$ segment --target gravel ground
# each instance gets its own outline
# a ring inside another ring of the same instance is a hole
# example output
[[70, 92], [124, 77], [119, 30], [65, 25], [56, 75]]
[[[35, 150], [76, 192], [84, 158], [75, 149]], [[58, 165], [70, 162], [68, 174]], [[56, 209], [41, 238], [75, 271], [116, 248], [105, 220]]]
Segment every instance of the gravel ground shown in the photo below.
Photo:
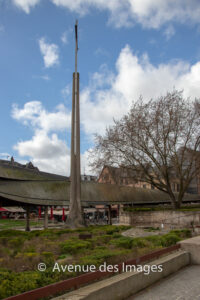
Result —
[[132, 228], [122, 233], [123, 236], [130, 237], [144, 237], [154, 235], [162, 235], [167, 233], [171, 230], [161, 229], [163, 230], [148, 231], [143, 228], [135, 227], [133, 228]]

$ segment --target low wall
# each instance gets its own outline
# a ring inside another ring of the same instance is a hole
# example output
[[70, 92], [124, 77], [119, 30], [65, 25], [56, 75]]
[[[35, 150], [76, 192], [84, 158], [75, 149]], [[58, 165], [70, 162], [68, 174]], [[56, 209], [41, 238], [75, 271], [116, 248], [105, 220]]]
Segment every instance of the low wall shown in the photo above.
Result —
[[200, 236], [196, 236], [198, 237], [195, 237], [181, 241], [180, 243], [181, 247], [184, 251], [186, 251], [190, 253], [190, 261], [192, 264], [196, 264], [200, 265]]
[[137, 226], [144, 226], [161, 227], [161, 224], [164, 224], [165, 227], [174, 228], [184, 228], [193, 226], [199, 226], [200, 224], [200, 210], [198, 211], [176, 211], [165, 210], [161, 211], [153, 211], [139, 212], [141, 211], [130, 212], [120, 211], [120, 215], [119, 218], [120, 224], [130, 225]]
[[147, 264], [156, 266], [161, 265], [164, 271], [160, 272], [150, 272], [149, 275], [145, 275], [144, 272], [126, 272], [87, 286], [53, 299], [58, 300], [103, 300], [101, 299], [108, 300], [113, 299], [117, 300], [121, 300], [126, 298], [149, 286], [154, 283], [163, 278], [177, 271], [183, 267], [189, 265], [190, 261], [190, 257], [188, 252], [183, 251], [179, 251], [166, 256]]

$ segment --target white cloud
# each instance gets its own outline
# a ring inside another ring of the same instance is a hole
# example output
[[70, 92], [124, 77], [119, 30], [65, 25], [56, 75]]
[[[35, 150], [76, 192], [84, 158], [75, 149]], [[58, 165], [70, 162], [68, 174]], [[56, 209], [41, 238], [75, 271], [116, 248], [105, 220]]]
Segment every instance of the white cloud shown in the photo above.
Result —
[[[167, 91], [171, 91], [174, 87], [180, 90], [184, 88], [184, 96], [199, 97], [200, 93], [200, 87], [199, 83], [200, 73], [200, 61], [192, 65], [183, 61], [173, 61], [155, 66], [151, 63], [147, 54], [138, 57], [127, 44], [121, 51], [116, 62], [116, 68], [115, 72], [109, 71], [105, 65], [100, 68], [99, 72], [95, 72], [91, 78], [88, 86], [83, 89], [80, 95], [81, 115], [81, 126], [86, 135], [83, 139], [90, 141], [92, 147], [92, 134], [97, 132], [103, 134], [106, 127], [113, 123], [113, 118], [118, 119], [128, 112], [131, 106], [133, 101], [138, 99], [141, 94], [145, 100], [164, 95]], [[61, 130], [66, 130], [71, 127], [70, 116], [70, 112], [62, 105], [57, 106], [53, 112], [46, 111], [39, 100], [25, 103], [23, 109], [14, 104], [12, 114], [13, 118], [33, 128], [33, 137], [28, 141], [21, 141], [16, 144], [15, 148], [21, 156], [31, 156], [34, 163], [43, 170], [63, 174], [69, 174], [69, 150], [66, 142], [60, 139], [58, 135]], [[84, 168], [89, 173], [87, 151], [82, 156], [82, 173]]]
[[63, 104], [58, 105], [53, 112], [49, 112], [43, 107], [41, 102], [37, 101], [26, 102], [23, 108], [19, 108], [16, 104], [13, 105], [12, 112], [12, 117], [18, 121], [32, 128], [33, 132], [33, 137], [29, 140], [16, 142], [18, 143], [13, 147], [18, 153], [20, 157], [29, 157], [34, 165], [38, 166], [40, 170], [46, 171], [59, 174], [69, 175], [69, 149], [65, 141], [59, 138], [55, 132], [58, 132], [69, 129], [71, 122], [71, 115], [64, 106]]
[[46, 111], [42, 105], [42, 103], [38, 101], [30, 101], [32, 102], [27, 102], [21, 110], [15, 103], [13, 106], [12, 113], [12, 117], [17, 120], [22, 122], [25, 125], [31, 125], [31, 127], [35, 130], [40, 130], [46, 133], [48, 133], [54, 131], [61, 131], [66, 129], [70, 127], [71, 117], [71, 113], [65, 108], [63, 104], [58, 105], [55, 109], [55, 111], [51, 112]]
[[70, 84], [67, 84], [61, 91], [61, 93], [64, 99], [65, 99], [71, 94], [71, 90], [72, 88]]
[[157, 28], [166, 23], [172, 21], [183, 23], [190, 22], [195, 23], [199, 23], [200, 5], [199, 0], [190, 0], [192, 1], [184, 0], [142, 0], [109, 0], [111, 1], [103, 0], [80, 0], [76, 1], [66, 0], [51, 0], [54, 4], [58, 6], [65, 7], [71, 11], [78, 13], [81, 15], [88, 13], [90, 9], [94, 7], [100, 10], [106, 10], [110, 12], [110, 17], [109, 22], [114, 23], [115, 27], [128, 26], [137, 22], [143, 25], [144, 27]]
[[81, 155], [81, 174], [93, 175], [97, 175], [96, 174], [93, 169], [92, 171], [91, 168], [89, 165], [89, 161], [91, 161], [90, 152], [93, 149], [91, 148], [87, 150]]
[[[120, 54], [116, 63], [116, 75], [104, 68], [99, 73], [95, 73], [91, 82], [88, 86], [82, 90], [80, 98], [81, 108], [81, 117], [83, 128], [88, 135], [92, 135], [94, 132], [103, 133], [106, 127], [113, 123], [113, 118], [118, 119], [122, 117], [130, 108], [133, 101], [138, 99], [142, 95], [144, 99], [149, 100], [153, 97], [157, 97], [164, 94], [168, 91], [171, 91], [174, 87], [178, 89], [184, 89], [184, 96], [199, 97], [200, 93], [200, 87], [199, 83], [200, 73], [200, 61], [193, 65], [191, 65], [183, 61], [172, 61], [168, 63], [155, 66], [151, 64], [147, 54], [140, 57], [134, 54], [128, 45], [122, 49]], [[105, 82], [109, 85], [105, 87]]]
[[50, 79], [51, 78], [47, 75], [44, 75], [40, 76], [40, 78], [46, 81], [49, 81]]
[[[101, 11], [105, 10], [110, 13], [109, 22], [115, 25], [115, 27], [130, 26], [136, 23], [140, 23], [143, 26], [149, 28], [160, 28], [164, 24], [172, 21], [180, 23], [199, 24], [200, 22], [200, 4], [199, 0], [151, 0], [108, 0], [78, 0], [74, 1], [68, 0], [49, 0], [57, 6], [66, 8], [72, 12], [82, 15], [88, 14], [93, 7]], [[40, 0], [13, 0], [13, 3], [26, 12], [29, 13], [31, 8], [40, 2]]]
[[41, 38], [39, 41], [39, 45], [42, 56], [43, 54], [44, 64], [46, 68], [48, 68], [53, 66], [59, 63], [59, 49], [57, 45], [55, 44], [50, 44], [45, 41], [45, 38]]
[[19, 8], [23, 10], [25, 13], [29, 14], [31, 9], [32, 8], [37, 5], [40, 1], [41, 0], [12, 0], [15, 5]]
[[[67, 130], [71, 125], [71, 117], [70, 112], [67, 111], [63, 104], [58, 105], [54, 111], [52, 112], [47, 111], [39, 101], [32, 101], [24, 104], [24, 107], [20, 108], [15, 104], [13, 105], [12, 112], [12, 117], [16, 120], [23, 123], [25, 125], [31, 127], [33, 131], [33, 135], [31, 139], [23, 141], [18, 141], [13, 147], [21, 158], [28, 157], [40, 170], [63, 175], [70, 176], [70, 151], [66, 141], [61, 139], [58, 135], [62, 130]], [[81, 156], [81, 169], [82, 173], [92, 174], [88, 165], [88, 151], [85, 151]], [[0, 153], [3, 158], [8, 154]], [[58, 134], [55, 134], [57, 130]]]
[[22, 141], [18, 143], [18, 146], [15, 146], [15, 150], [17, 147], [18, 153], [19, 151], [20, 156], [27, 156], [36, 157], [39, 159], [43, 159], [47, 158], [50, 159], [58, 157], [56, 156], [65, 155], [67, 152], [67, 148], [65, 143], [61, 140], [59, 140], [57, 135], [53, 133], [50, 137], [46, 135], [47, 134], [42, 131], [36, 131], [35, 135], [33, 136], [31, 140], [22, 142]]
[[31, 161], [41, 170], [46, 171], [53, 173], [69, 175], [69, 150], [65, 142], [59, 139], [55, 133], [50, 136], [48, 136], [45, 132], [41, 131], [36, 131], [34, 135], [31, 140], [18, 142], [13, 148], [18, 151], [18, 154], [22, 157], [26, 156], [30, 157]]
[[171, 24], [165, 29], [164, 34], [166, 38], [166, 40], [168, 40], [175, 34], [175, 30], [173, 26]]
[[49, 77], [49, 75], [33, 75], [32, 77], [35, 79], [42, 79], [46, 81], [48, 81], [52, 78]]
[[63, 43], [64, 44], [68, 44], [69, 42], [69, 37], [73, 31], [72, 28], [67, 29], [65, 32], [63, 32], [61, 36], [61, 40]]

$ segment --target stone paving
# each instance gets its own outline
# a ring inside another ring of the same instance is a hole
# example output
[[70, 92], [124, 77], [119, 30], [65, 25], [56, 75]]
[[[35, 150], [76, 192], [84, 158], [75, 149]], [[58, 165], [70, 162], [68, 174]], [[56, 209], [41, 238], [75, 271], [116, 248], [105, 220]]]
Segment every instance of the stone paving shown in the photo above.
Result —
[[200, 300], [200, 265], [191, 265], [186, 267], [162, 280], [154, 284], [142, 291], [126, 299], [127, 300]]
[[140, 227], [133, 227], [122, 233], [123, 236], [132, 237], [144, 237], [152, 235], [163, 235], [169, 232], [171, 230], [169, 229], [164, 229], [151, 231], [147, 229]]

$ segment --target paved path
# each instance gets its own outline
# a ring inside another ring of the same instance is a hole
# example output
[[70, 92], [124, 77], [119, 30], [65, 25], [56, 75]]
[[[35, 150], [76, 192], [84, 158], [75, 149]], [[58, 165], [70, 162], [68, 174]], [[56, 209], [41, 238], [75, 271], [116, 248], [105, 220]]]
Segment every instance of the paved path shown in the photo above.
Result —
[[152, 231], [148, 231], [148, 229], [145, 229], [141, 227], [134, 227], [132, 228], [131, 228], [123, 232], [122, 235], [128, 237], [143, 237], [155, 235], [163, 235], [169, 232], [171, 230], [169, 229], [165, 229]]
[[186, 267], [164, 279], [156, 283], [142, 291], [133, 296], [130, 297], [126, 300], [200, 300], [200, 265], [194, 265]]

